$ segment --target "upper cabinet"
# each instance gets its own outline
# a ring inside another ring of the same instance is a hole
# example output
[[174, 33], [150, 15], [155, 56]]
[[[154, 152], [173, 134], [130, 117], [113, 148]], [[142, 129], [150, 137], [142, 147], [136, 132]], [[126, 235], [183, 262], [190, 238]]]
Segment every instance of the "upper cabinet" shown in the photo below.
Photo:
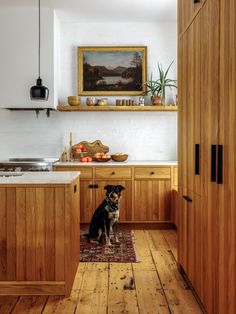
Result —
[[38, 77], [38, 42], [39, 38], [38, 25], [38, 10], [37, 3], [35, 8], [1, 8], [0, 15], [0, 35], [1, 41], [0, 58], [1, 62], [0, 81], [1, 91], [0, 108], [14, 107], [19, 108], [32, 108], [41, 107], [54, 108], [54, 105], [57, 104], [57, 93], [55, 84], [55, 80], [57, 69], [58, 51], [57, 47], [59, 43], [58, 28], [58, 23], [53, 9], [41, 9], [41, 76], [44, 85], [49, 88], [49, 99], [45, 102], [30, 101], [30, 87], [36, 84], [36, 80]]
[[183, 33], [189, 24], [192, 20], [195, 14], [205, 0], [179, 0], [178, 3], [178, 31], [179, 35]]

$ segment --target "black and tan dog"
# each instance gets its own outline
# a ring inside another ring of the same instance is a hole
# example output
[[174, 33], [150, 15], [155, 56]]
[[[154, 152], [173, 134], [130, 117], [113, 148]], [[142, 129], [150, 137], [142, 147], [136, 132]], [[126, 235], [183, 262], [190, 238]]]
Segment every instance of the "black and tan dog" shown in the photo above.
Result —
[[105, 235], [106, 244], [111, 245], [111, 238], [110, 238], [112, 231], [114, 234], [114, 240], [117, 244], [119, 241], [116, 232], [117, 223], [119, 218], [119, 204], [121, 195], [121, 191], [126, 189], [120, 185], [108, 185], [103, 188], [107, 191], [106, 193], [106, 197], [102, 203], [98, 207], [95, 211], [92, 217], [89, 228], [89, 232], [86, 236], [91, 243], [100, 243]]

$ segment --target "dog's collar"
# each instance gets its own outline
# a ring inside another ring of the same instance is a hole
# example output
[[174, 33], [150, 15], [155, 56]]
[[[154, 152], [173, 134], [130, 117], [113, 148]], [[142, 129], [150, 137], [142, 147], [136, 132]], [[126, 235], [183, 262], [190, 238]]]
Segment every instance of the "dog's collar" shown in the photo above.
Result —
[[115, 211], [119, 209], [119, 203], [120, 199], [119, 198], [118, 203], [115, 204], [111, 202], [111, 201], [107, 196], [106, 199], [105, 198], [107, 205], [106, 207], [105, 207], [107, 211]]

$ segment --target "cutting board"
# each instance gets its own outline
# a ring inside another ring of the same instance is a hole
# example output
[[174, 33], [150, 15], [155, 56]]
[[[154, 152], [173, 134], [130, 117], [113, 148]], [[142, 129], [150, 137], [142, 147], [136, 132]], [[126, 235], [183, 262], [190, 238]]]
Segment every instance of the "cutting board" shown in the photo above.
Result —
[[73, 159], [78, 161], [81, 156], [81, 153], [77, 153], [76, 150], [79, 144], [82, 144], [84, 148], [85, 146], [89, 152], [85, 153], [84, 152], [84, 156], [88, 157], [88, 156], [93, 158], [96, 153], [100, 152], [104, 152], [105, 154], [109, 151], [109, 147], [104, 145], [100, 140], [97, 140], [91, 143], [86, 141], [83, 141], [72, 146], [72, 151]]

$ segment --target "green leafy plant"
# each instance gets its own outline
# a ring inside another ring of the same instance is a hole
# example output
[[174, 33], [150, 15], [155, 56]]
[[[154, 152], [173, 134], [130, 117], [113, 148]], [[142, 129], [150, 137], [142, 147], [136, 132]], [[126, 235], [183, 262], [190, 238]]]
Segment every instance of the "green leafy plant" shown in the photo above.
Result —
[[174, 61], [172, 61], [170, 65], [168, 67], [166, 71], [163, 70], [162, 65], [161, 66], [158, 62], [158, 70], [159, 78], [155, 80], [153, 80], [153, 74], [151, 73], [150, 79], [146, 82], [144, 83], [147, 88], [147, 93], [149, 93], [153, 96], [162, 96], [163, 100], [165, 100], [166, 93], [166, 89], [167, 87], [171, 88], [172, 87], [177, 88], [176, 84], [176, 80], [171, 79], [167, 77], [169, 71]]

